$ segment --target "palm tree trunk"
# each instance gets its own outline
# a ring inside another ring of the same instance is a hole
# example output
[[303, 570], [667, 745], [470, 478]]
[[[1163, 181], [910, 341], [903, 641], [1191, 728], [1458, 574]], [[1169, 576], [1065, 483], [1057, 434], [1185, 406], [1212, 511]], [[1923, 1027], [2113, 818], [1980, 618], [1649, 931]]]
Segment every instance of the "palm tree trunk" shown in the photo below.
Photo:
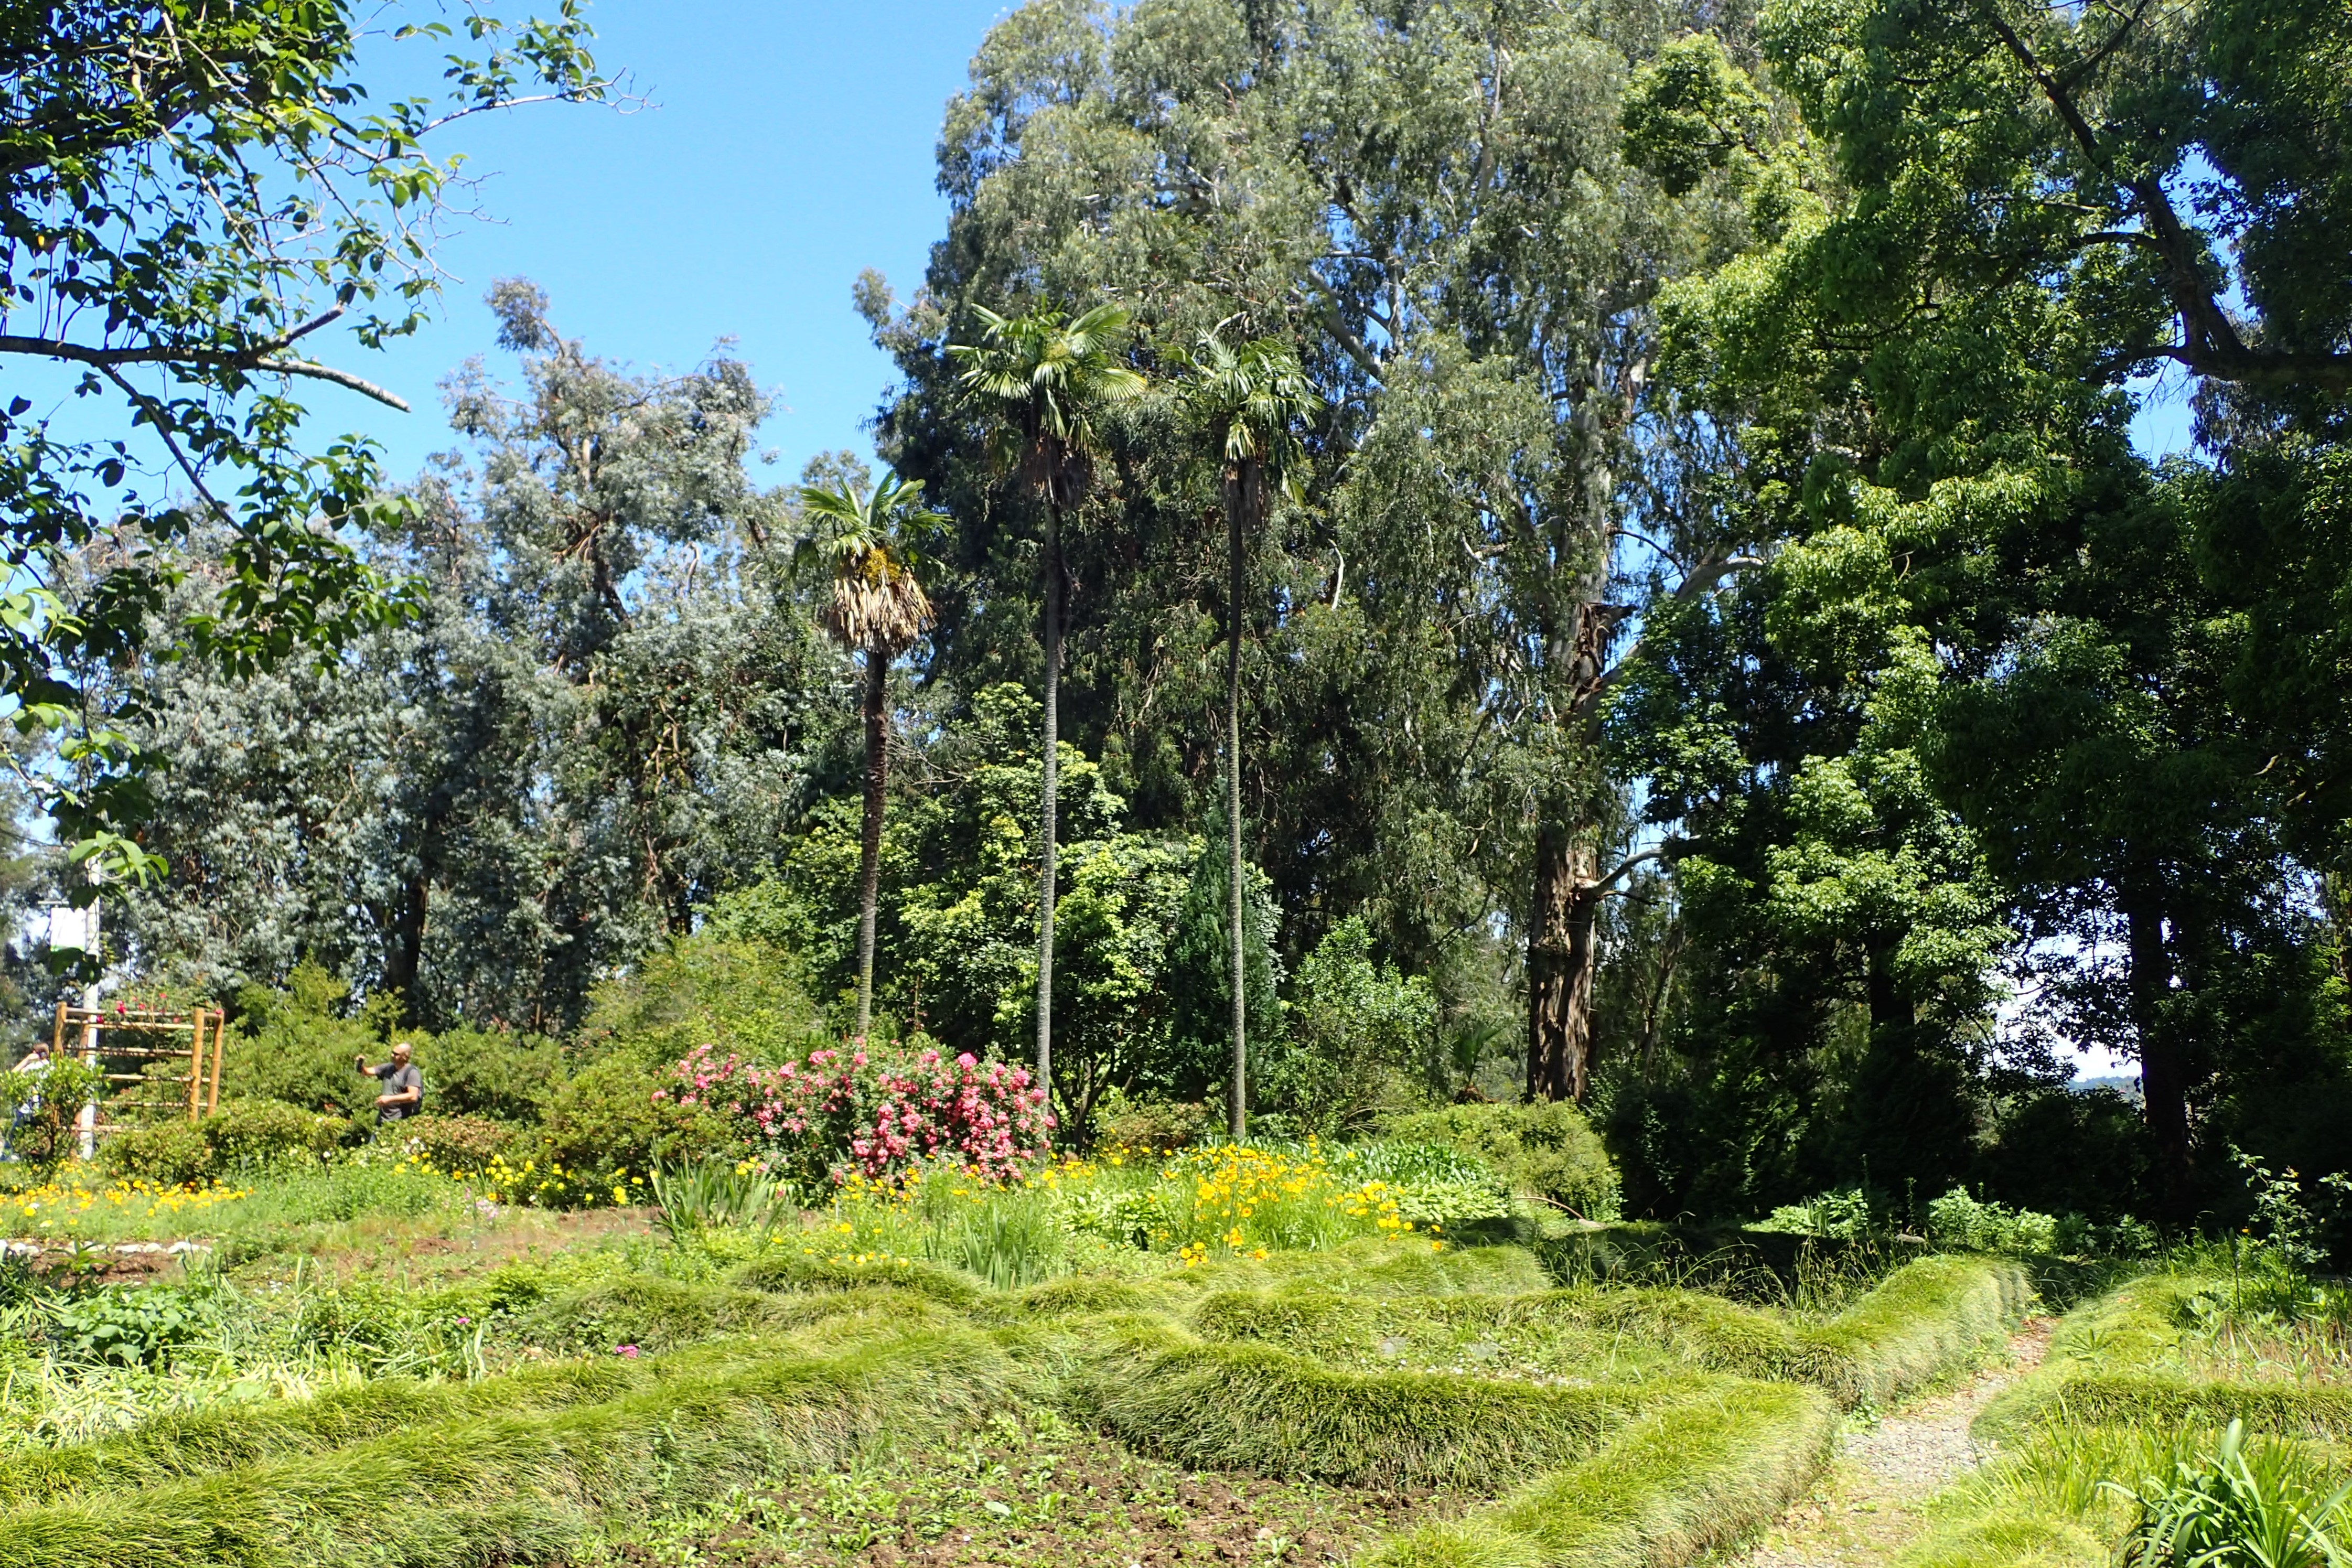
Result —
[[1228, 847], [1229, 965], [1232, 1060], [1229, 1090], [1229, 1134], [1237, 1141], [1246, 1136], [1247, 1080], [1244, 857], [1241, 823], [1240, 668], [1244, 563], [1244, 513], [1248, 510], [1253, 472], [1245, 466], [1228, 472], [1226, 483], [1229, 558], [1225, 736]]
[[870, 1026], [878, 890], [879, 853], [885, 808], [887, 763], [885, 729], [887, 659], [880, 645], [869, 645], [866, 651], [866, 688], [864, 697], [866, 758], [865, 800], [861, 831], [860, 912], [858, 959], [856, 1037], [863, 1046]]
[[1045, 1092], [1048, 1111], [1052, 1104], [1052, 1005], [1057, 817], [1058, 678], [1062, 649], [1062, 566], [1059, 543], [1060, 507], [1049, 499], [1045, 552], [1045, 668], [1038, 980], [1036, 1023], [1036, 1085]]

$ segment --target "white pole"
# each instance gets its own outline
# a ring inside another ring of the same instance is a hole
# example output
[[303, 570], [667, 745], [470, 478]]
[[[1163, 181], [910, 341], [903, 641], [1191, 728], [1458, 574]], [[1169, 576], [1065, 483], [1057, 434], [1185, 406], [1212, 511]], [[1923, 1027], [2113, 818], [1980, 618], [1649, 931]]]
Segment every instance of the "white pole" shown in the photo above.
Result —
[[[83, 1028], [84, 1062], [94, 1069], [99, 1066], [97, 1011], [100, 1001], [98, 973], [102, 973], [102, 945], [100, 940], [100, 903], [94, 900], [86, 910], [86, 953], [100, 966], [84, 990], [82, 1005], [89, 1016]], [[81, 1107], [79, 1118], [80, 1158], [87, 1163], [94, 1157], [97, 1103], [95, 1095]], [[92, 880], [97, 880], [93, 868]]]

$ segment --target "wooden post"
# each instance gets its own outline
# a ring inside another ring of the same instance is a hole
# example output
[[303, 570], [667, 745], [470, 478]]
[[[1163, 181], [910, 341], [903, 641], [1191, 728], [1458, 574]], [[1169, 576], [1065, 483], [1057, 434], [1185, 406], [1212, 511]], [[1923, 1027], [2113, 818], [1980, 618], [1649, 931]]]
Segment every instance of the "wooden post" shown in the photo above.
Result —
[[192, 1046], [188, 1071], [186, 1103], [187, 1119], [192, 1122], [197, 1120], [199, 1113], [199, 1098], [205, 1072], [205, 1010], [198, 1008], [194, 1011]]
[[214, 1047], [209, 1092], [206, 1106], [206, 1115], [217, 1111], [222, 1071], [222, 1060], [225, 1050], [225, 1011], [216, 1009], [212, 1011]]

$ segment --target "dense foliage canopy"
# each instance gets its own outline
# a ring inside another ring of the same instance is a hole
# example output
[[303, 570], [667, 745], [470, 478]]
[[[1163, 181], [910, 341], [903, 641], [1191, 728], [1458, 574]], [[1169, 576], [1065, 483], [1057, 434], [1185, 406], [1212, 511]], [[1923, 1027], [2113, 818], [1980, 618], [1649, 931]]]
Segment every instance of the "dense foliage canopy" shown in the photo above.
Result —
[[[492, 291], [519, 388], [474, 364], [447, 384], [457, 449], [404, 487], [375, 488], [360, 448], [222, 507], [124, 514], [174, 552], [127, 597], [121, 549], [67, 492], [113, 461], [16, 433], [23, 537], [72, 568], [21, 635], [26, 708], [92, 692], [144, 771], [135, 842], [169, 873], [122, 890], [122, 957], [226, 995], [311, 961], [422, 1026], [577, 1032], [601, 994], [693, 934], [756, 948], [842, 1032], [1035, 1062], [1068, 1138], [1149, 1104], [1230, 1102], [1228, 1125], [1333, 1132], [1465, 1097], [1583, 1100], [1609, 1137], [1636, 1211], [1749, 1214], [1836, 1186], [1931, 1196], [1966, 1180], [2036, 1208], [2187, 1220], [2232, 1199], [2232, 1144], [2315, 1173], [2352, 1165], [2352, 232], [2341, 8], [2200, 0], [2169, 7], [1780, 0], [1763, 5], [1031, 0], [991, 30], [940, 135], [947, 229], [907, 297], [868, 273], [855, 300], [898, 369], [876, 425], [885, 479], [843, 453], [780, 485], [755, 478], [764, 398], [739, 363], [642, 374], [561, 336], [529, 283]], [[140, 251], [107, 260], [126, 332], [215, 400], [281, 374], [299, 310], [142, 301]], [[91, 175], [18, 160], [7, 217], [25, 308]], [[510, 97], [523, 66], [573, 98], [602, 91], [566, 24], [532, 30], [468, 91]], [[429, 180], [400, 115], [319, 131], [368, 181]], [[9, 135], [60, 137], [40, 105], [77, 103], [19, 42]], [[2075, 1047], [2135, 1061], [2141, 1100], [2068, 1089]], [[2133, 422], [2188, 410], [2194, 451], [2155, 459]], [[210, 158], [201, 108], [129, 145]], [[278, 454], [268, 404], [211, 438]], [[348, 44], [269, 36], [331, 81]], [[208, 239], [249, 280], [282, 262]], [[304, 571], [301, 626], [274, 584]]]

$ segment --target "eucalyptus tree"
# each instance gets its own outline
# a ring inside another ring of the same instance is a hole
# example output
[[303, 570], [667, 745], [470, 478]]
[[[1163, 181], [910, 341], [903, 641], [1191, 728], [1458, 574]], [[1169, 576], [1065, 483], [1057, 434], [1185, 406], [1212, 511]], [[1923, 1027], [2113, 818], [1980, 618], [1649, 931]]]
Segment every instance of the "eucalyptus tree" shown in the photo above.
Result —
[[1038, 1084], [1050, 1094], [1059, 702], [1065, 574], [1062, 547], [1065, 520], [1083, 500], [1099, 439], [1099, 420], [1106, 406], [1137, 398], [1146, 390], [1145, 379], [1119, 358], [1132, 316], [1122, 307], [1105, 302], [1073, 317], [1046, 304], [1009, 319], [980, 305], [972, 309], [983, 331], [979, 343], [951, 345], [948, 353], [961, 368], [960, 383], [966, 398], [995, 422], [996, 442], [1020, 480], [1034, 490], [1044, 506], [1045, 521], [1041, 553], [1044, 661], [1036, 1056]]
[[[784, 500], [753, 487], [743, 464], [764, 405], [743, 365], [720, 360], [682, 375], [634, 374], [554, 333], [538, 290], [510, 280], [492, 290], [502, 337], [524, 372], [518, 389], [473, 364], [446, 384], [460, 451], [436, 460], [362, 542], [368, 565], [419, 585], [419, 614], [352, 638], [335, 659], [233, 681], [198, 661], [155, 661], [132, 672], [159, 695], [133, 738], [175, 760], [154, 782], [147, 845], [171, 869], [153, 888], [126, 889], [123, 932], [145, 964], [227, 992], [247, 982], [277, 984], [308, 954], [366, 992], [399, 992], [412, 1018], [431, 1027], [469, 1018], [556, 1030], [576, 1022], [596, 981], [637, 959], [736, 879], [756, 877], [810, 790], [810, 757], [836, 732], [836, 665], [801, 601], [758, 580], [783, 528]], [[164, 642], [214, 613], [235, 576], [199, 552], [163, 610]]]
[[[340, 321], [369, 350], [418, 324], [438, 285], [433, 249], [455, 165], [427, 149], [454, 121], [539, 98], [593, 102], [607, 95], [575, 0], [563, 0], [554, 18], [511, 25], [475, 12], [465, 45], [437, 61], [446, 97], [369, 96], [358, 65], [399, 70], [404, 49], [377, 50], [376, 12], [337, 0], [225, 6], [200, 0], [97, 0], [68, 5], [14, 5], [0, 14], [0, 356], [62, 366], [56, 394], [111, 400], [118, 436], [91, 441], [60, 434], [24, 380], [0, 416], [0, 553], [15, 586], [0, 648], [0, 689], [27, 721], [58, 732], [73, 766], [43, 773], [40, 794], [73, 853], [131, 872], [155, 868], [134, 836], [152, 756], [136, 744], [147, 689], [121, 679], [152, 631], [168, 625], [186, 651], [236, 677], [338, 645], [409, 607], [397, 587], [371, 573], [339, 530], [379, 519], [387, 502], [370, 444], [353, 437], [306, 452], [298, 388], [338, 386], [401, 411], [404, 401], [324, 355], [318, 334]], [[201, 527], [215, 536], [204, 549], [223, 583], [200, 623], [159, 622], [181, 547]], [[390, 35], [427, 47], [454, 35], [429, 16]]]
[[[1591, 944], [1571, 935], [1609, 880], [1621, 790], [1592, 740], [1629, 622], [1653, 595], [1704, 595], [1754, 552], [1705, 485], [1643, 481], [1648, 468], [1704, 468], [1681, 440], [1706, 425], [1666, 420], [1654, 358], [1659, 287], [1757, 238], [1733, 185], [1754, 175], [1770, 117], [1761, 100], [1706, 128], [1694, 179], [1675, 188], [1627, 161], [1621, 105], [1633, 75], [1687, 26], [1734, 26], [1698, 7], [1323, 4], [1289, 9], [1168, 0], [1120, 13], [1074, 0], [1038, 0], [992, 30], [942, 134], [941, 181], [953, 212], [921, 294], [878, 323], [908, 381], [884, 427], [902, 465], [951, 486], [967, 461], [945, 397], [946, 327], [963, 300], [1013, 287], [1130, 301], [1156, 342], [1186, 342], [1215, 326], [1292, 342], [1329, 416], [1296, 513], [1263, 556], [1276, 614], [1254, 790], [1289, 937], [1311, 946], [1331, 920], [1362, 903], [1393, 952], [1418, 965], [1460, 965], [1465, 995], [1500, 966], [1496, 931], [1521, 947], [1536, 996], [1523, 1014], [1538, 1092], [1573, 1092], [1585, 1073]], [[1088, 712], [1129, 757], [1169, 753], [1152, 724], [1200, 660], [1184, 628], [1202, 593], [1182, 437], [1138, 420], [1119, 445], [1123, 544], [1169, 569], [1127, 573], [1094, 604]], [[1656, 540], [1686, 574], [1643, 573], [1633, 533]], [[951, 663], [986, 657], [961, 632], [942, 650]]]
[[804, 553], [822, 556], [830, 567], [831, 595], [819, 615], [826, 630], [840, 646], [861, 654], [864, 664], [863, 721], [866, 753], [860, 850], [856, 1038], [865, 1041], [870, 1023], [881, 844], [887, 781], [887, 678], [890, 662], [919, 637], [931, 617], [931, 605], [917, 577], [908, 533], [914, 528], [947, 521], [920, 505], [923, 484], [887, 472], [869, 490], [845, 482], [801, 489], [802, 514], [814, 527], [802, 547]]
[[1269, 510], [1269, 489], [1281, 484], [1301, 500], [1297, 473], [1307, 456], [1295, 426], [1318, 413], [1322, 403], [1292, 348], [1276, 339], [1259, 338], [1235, 347], [1213, 332], [1202, 338], [1177, 395], [1211, 438], [1220, 468], [1228, 553], [1224, 727], [1228, 926], [1227, 973], [1231, 999], [1231, 1062], [1228, 1087], [1228, 1131], [1236, 1141], [1245, 1134], [1247, 1111], [1246, 888], [1242, 822], [1241, 653], [1248, 591], [1247, 557]]

